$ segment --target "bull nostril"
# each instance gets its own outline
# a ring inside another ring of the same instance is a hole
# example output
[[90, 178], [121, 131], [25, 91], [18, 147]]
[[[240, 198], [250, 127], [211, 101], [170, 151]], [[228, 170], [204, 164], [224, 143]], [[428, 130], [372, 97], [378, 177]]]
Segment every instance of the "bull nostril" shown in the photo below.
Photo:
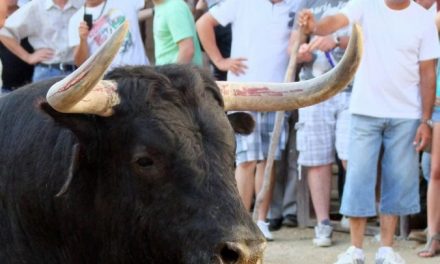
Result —
[[244, 256], [245, 252], [243, 251], [242, 247], [243, 246], [238, 243], [230, 242], [226, 242], [220, 247], [220, 251], [219, 254], [221, 259], [224, 264], [234, 264], [239, 263], [240, 260], [244, 258]]
[[226, 244], [221, 248], [220, 255], [221, 258], [224, 263], [232, 264], [238, 262], [240, 258], [240, 253], [238, 252], [237, 251], [238, 248], [232, 246], [228, 243], [224, 243]]
[[216, 255], [216, 259], [218, 259], [221, 264], [253, 264], [262, 263], [263, 255], [264, 250], [266, 246], [266, 242], [262, 240], [248, 240], [241, 242], [226, 242], [219, 244], [218, 250]]

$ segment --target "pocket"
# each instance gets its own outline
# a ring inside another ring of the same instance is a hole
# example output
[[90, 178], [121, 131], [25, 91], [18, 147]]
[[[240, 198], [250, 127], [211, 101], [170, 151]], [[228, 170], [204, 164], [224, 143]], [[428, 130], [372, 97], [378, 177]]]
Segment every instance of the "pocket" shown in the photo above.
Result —
[[236, 135], [236, 153], [244, 152], [248, 150], [248, 145], [247, 143], [246, 136], [242, 135]]
[[297, 122], [294, 127], [296, 131], [296, 147], [298, 151], [303, 151], [306, 149], [307, 145], [307, 136], [304, 130], [305, 130], [305, 122]]

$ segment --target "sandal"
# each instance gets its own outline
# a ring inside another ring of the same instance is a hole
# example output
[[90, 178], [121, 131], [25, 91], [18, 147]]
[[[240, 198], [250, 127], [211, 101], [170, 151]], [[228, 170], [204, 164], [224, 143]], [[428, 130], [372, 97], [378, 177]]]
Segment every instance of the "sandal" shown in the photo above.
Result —
[[[417, 253], [418, 256], [423, 258], [432, 257], [433, 257], [439, 253], [440, 253], [440, 233], [437, 233], [429, 238], [424, 248]], [[436, 249], [434, 249], [432, 248], [434, 240], [435, 242], [436, 240], [438, 244]], [[422, 254], [427, 254], [425, 255], [420, 255]]]

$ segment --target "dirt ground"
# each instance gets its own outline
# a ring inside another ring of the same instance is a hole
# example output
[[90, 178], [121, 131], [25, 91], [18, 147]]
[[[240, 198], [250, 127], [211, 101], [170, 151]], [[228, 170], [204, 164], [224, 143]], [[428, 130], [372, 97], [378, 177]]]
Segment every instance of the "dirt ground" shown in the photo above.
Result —
[[[289, 228], [283, 227], [281, 230], [273, 232], [275, 240], [272, 242], [268, 242], [268, 246], [265, 253], [265, 264], [331, 264], [335, 262], [339, 254], [346, 250], [349, 246], [349, 233], [336, 232], [333, 234], [334, 246], [327, 248], [320, 248], [313, 246], [312, 241], [314, 234], [313, 229], [309, 228]], [[422, 259], [416, 256], [417, 251], [424, 246], [414, 241], [398, 240], [396, 243], [396, 251], [405, 259], [407, 264], [440, 264], [440, 256], [428, 259]], [[367, 236], [365, 242], [366, 264], [373, 264], [375, 253], [379, 244], [372, 236]]]

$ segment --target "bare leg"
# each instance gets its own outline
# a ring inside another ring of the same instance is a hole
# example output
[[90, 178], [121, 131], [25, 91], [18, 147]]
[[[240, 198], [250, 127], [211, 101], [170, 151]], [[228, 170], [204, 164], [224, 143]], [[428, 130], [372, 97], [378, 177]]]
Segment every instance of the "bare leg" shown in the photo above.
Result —
[[366, 226], [366, 218], [352, 217], [350, 217], [350, 232], [352, 245], [356, 247], [357, 248], [362, 248], [363, 246], [364, 234]]
[[307, 168], [307, 176], [313, 204], [318, 223], [329, 219], [331, 188], [331, 176], [332, 178], [331, 164], [326, 164], [328, 165], [316, 166]]
[[392, 247], [394, 242], [394, 236], [398, 221], [398, 216], [392, 215], [387, 215], [381, 214], [380, 217], [380, 226], [381, 242], [381, 246], [390, 247]]
[[250, 209], [254, 193], [255, 177], [256, 161], [251, 161], [249, 162], [245, 162], [238, 165], [235, 171], [235, 179], [236, 177], [238, 191], [246, 209], [250, 212]]
[[[438, 202], [438, 198], [440, 195], [440, 149], [437, 144], [440, 144], [440, 124], [436, 123], [434, 127], [433, 134], [431, 162], [431, 167], [430, 178], [428, 188], [427, 198], [428, 226], [428, 237], [431, 237], [435, 235], [440, 233], [440, 203]], [[432, 257], [440, 248], [440, 242], [436, 240], [433, 240], [430, 248], [425, 251], [420, 252], [418, 256], [425, 257]]]
[[[260, 220], [265, 221], [266, 220], [270, 205], [272, 197], [273, 189], [275, 178], [274, 171], [275, 171], [273, 166], [270, 177], [270, 183], [268, 191], [260, 206], [258, 213], [258, 220]], [[266, 160], [257, 164], [256, 175], [256, 182], [255, 186], [256, 190], [256, 193], [259, 193], [262, 187], [264, 177], [264, 173], [266, 164]]]

